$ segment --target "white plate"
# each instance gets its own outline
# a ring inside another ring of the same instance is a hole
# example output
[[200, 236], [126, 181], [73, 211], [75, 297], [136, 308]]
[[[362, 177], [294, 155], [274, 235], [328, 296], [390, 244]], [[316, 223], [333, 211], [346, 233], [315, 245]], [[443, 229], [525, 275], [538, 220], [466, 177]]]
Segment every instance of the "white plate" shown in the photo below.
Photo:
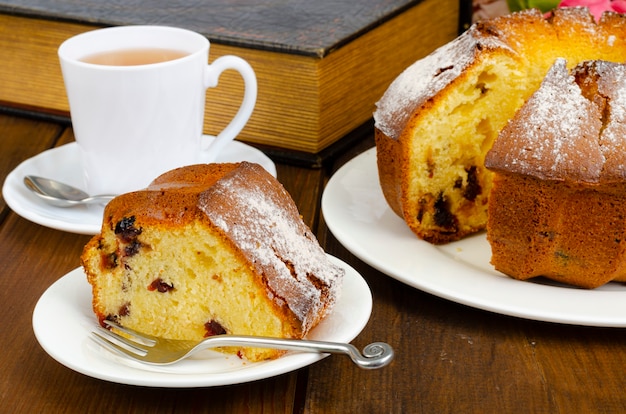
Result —
[[391, 211], [385, 200], [380, 187], [376, 162], [376, 150], [373, 148], [351, 160], [332, 176], [322, 196], [322, 208], [326, 223], [333, 234], [348, 250], [365, 262], [384, 273], [410, 286], [459, 303], [502, 314], [544, 321], [593, 326], [626, 327], [626, 285], [619, 283], [610, 283], [594, 290], [585, 290], [540, 280], [526, 282], [514, 280], [495, 270], [490, 264], [491, 251], [484, 232], [460, 241], [441, 246], [432, 245], [417, 238], [400, 218]]
[[[325, 354], [291, 352], [275, 360], [252, 363], [243, 361], [236, 356], [207, 351], [192, 359], [188, 359], [173, 365], [160, 367], [145, 365], [116, 355], [102, 348], [91, 337], [91, 332], [97, 323], [91, 307], [91, 289], [81, 268], [77, 268], [51, 285], [38, 301], [33, 314], [33, 328], [38, 341], [48, 354], [62, 364], [76, 371], [92, 377], [123, 384], [160, 387], [206, 387], [241, 383], [271, 377], [301, 368], [325, 358]], [[358, 335], [368, 322], [372, 307], [372, 297], [367, 283], [352, 267], [331, 255], [329, 259], [346, 270], [342, 293], [332, 313], [307, 335], [309, 339], [342, 342], [350, 342]]]
[[[61, 208], [48, 205], [30, 192], [23, 183], [23, 176], [28, 175], [37, 175], [58, 180], [82, 188], [82, 174], [80, 170], [79, 150], [77, 143], [70, 143], [65, 145], [45, 151], [21, 163], [7, 177], [3, 186], [3, 195], [6, 202], [12, 210], [24, 218], [41, 225], [60, 230], [74, 233], [91, 235], [100, 232], [104, 207], [100, 205], [84, 206], [69, 208]], [[216, 162], [229, 162], [248, 161], [257, 163], [263, 166], [267, 171], [276, 177], [276, 168], [274, 164], [267, 156], [257, 149], [238, 141], [233, 141], [225, 147], [217, 158]]]

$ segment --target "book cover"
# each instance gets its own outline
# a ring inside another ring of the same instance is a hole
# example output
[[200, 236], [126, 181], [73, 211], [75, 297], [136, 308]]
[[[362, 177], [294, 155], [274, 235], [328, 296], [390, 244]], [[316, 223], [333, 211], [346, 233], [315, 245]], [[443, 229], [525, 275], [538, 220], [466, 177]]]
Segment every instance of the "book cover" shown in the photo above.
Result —
[[[254, 114], [239, 139], [259, 146], [307, 154], [318, 154], [370, 120], [376, 101], [391, 82], [406, 66], [458, 35], [459, 5], [458, 0], [298, 0], [266, 0], [255, 2], [236, 0], [213, 0], [202, 2], [147, 0], [104, 1], [96, 0], [0, 0], [0, 105], [66, 115], [68, 109], [56, 51], [61, 42], [75, 34], [99, 27], [140, 24], [153, 24], [183, 27], [204, 34], [211, 42], [210, 62], [223, 54], [235, 54], [247, 60], [258, 74], [259, 96]], [[224, 73], [219, 85], [228, 85], [219, 92], [208, 90], [205, 133], [217, 134], [239, 107], [241, 83], [236, 74]]]
[[345, 0], [274, 0], [252, 1], [230, 0], [214, 0], [203, 2], [190, 2], [186, 0], [128, 0], [121, 2], [94, 0], [0, 0], [0, 12], [106, 26], [141, 24], [153, 24], [183, 27], [204, 34], [213, 42], [235, 46], [320, 57], [321, 58], [355, 38], [399, 14], [408, 8], [421, 2], [421, 0], [361, 0], [357, 2]]

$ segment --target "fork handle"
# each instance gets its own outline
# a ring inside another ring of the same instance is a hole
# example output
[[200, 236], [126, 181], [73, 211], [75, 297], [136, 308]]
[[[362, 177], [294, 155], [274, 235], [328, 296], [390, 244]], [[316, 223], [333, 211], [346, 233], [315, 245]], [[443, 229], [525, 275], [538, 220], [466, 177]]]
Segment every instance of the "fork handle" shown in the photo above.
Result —
[[225, 335], [211, 336], [193, 348], [193, 352], [208, 348], [232, 346], [244, 346], [262, 348], [268, 348], [286, 350], [348, 355], [355, 364], [364, 369], [375, 369], [383, 367], [389, 364], [392, 360], [394, 356], [393, 348], [388, 344], [383, 342], [376, 342], [365, 346], [362, 353], [352, 344], [344, 343], [310, 340], [288, 339], [252, 336]]

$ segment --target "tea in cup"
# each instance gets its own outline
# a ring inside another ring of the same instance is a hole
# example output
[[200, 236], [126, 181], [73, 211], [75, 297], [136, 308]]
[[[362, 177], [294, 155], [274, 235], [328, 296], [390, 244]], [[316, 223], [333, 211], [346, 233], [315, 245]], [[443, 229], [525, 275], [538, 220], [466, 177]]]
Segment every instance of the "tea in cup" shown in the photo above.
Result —
[[[65, 41], [58, 50], [76, 140], [79, 146], [86, 190], [92, 194], [118, 194], [144, 188], [157, 176], [171, 169], [190, 164], [215, 160], [221, 150], [239, 134], [249, 120], [256, 102], [257, 86], [254, 71], [246, 61], [236, 56], [223, 56], [208, 64], [210, 42], [202, 35], [185, 29], [161, 26], [123, 26], [95, 30], [77, 35]], [[238, 71], [244, 80], [244, 96], [238, 112], [221, 133], [209, 144], [203, 133], [204, 112], [207, 87], [217, 87], [220, 74], [229, 68]]]

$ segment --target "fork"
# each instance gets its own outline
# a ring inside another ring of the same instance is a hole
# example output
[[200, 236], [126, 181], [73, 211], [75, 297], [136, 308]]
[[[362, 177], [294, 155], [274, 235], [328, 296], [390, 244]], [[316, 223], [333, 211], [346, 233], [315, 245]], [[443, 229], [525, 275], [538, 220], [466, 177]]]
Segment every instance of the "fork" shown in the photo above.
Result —
[[[388, 365], [394, 357], [394, 352], [391, 346], [383, 342], [377, 342], [367, 345], [361, 354], [355, 346], [345, 343], [311, 340], [289, 339], [256, 336], [236, 335], [215, 335], [200, 341], [176, 340], [157, 337], [138, 332], [120, 325], [111, 321], [103, 321], [112, 329], [108, 329], [98, 326], [92, 333], [94, 339], [106, 349], [142, 362], [153, 365], [167, 365], [175, 363], [188, 357], [199, 351], [211, 348], [231, 346], [240, 346], [308, 352], [338, 354], [347, 354], [355, 364], [364, 369], [377, 369]], [[119, 334], [114, 331], [119, 330], [124, 336]]]

